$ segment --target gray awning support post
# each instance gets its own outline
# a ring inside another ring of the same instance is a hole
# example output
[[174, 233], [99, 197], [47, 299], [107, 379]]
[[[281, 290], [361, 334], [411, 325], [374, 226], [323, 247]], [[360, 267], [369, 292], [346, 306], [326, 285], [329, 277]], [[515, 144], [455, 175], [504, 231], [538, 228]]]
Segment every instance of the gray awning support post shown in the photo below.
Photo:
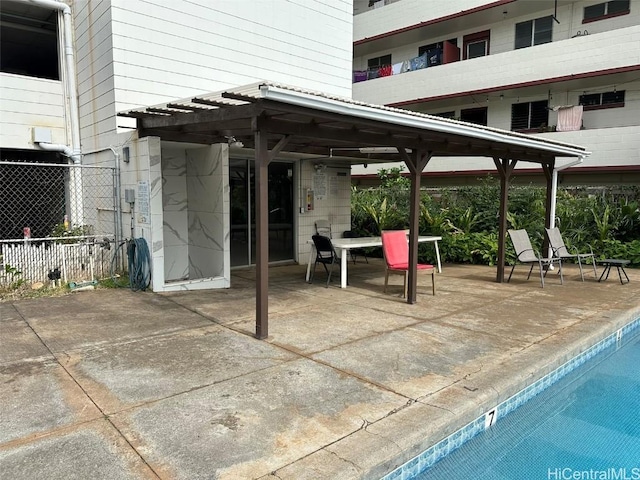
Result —
[[409, 229], [409, 268], [407, 298], [407, 303], [412, 304], [416, 302], [417, 282], [418, 245], [420, 210], [420, 199], [421, 177], [423, 171], [432, 156], [432, 152], [426, 152], [423, 150], [413, 150], [410, 156], [404, 148], [397, 147], [401, 157], [405, 162], [410, 172], [411, 181], [410, 202]]
[[509, 180], [517, 161], [512, 159], [492, 157], [500, 175], [501, 193], [499, 215], [499, 234], [498, 243], [497, 276], [496, 281], [499, 283], [504, 283], [506, 251], [507, 216], [508, 208], [508, 200]]
[[256, 226], [256, 327], [255, 336], [259, 339], [268, 338], [268, 288], [269, 280], [268, 276], [269, 250], [268, 199], [268, 167], [271, 162], [288, 142], [289, 136], [283, 137], [269, 153], [268, 146], [268, 131], [266, 127], [267, 121], [261, 118], [254, 118], [252, 123], [255, 142], [255, 174]]

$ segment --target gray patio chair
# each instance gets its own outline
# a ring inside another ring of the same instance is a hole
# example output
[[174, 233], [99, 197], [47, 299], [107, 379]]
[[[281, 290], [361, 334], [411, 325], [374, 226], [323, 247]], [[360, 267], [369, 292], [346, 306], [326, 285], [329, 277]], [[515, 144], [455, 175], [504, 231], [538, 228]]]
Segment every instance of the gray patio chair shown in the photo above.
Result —
[[327, 220], [322, 219], [315, 222], [316, 234], [324, 236], [330, 238], [332, 238], [331, 226], [331, 223]]
[[566, 258], [576, 259], [578, 263], [582, 281], [584, 282], [584, 277], [582, 265], [583, 259], [591, 258], [595, 278], [598, 278], [595, 256], [590, 245], [589, 244], [590, 253], [579, 253], [577, 249], [574, 246], [574, 253], [571, 253], [564, 242], [561, 234], [559, 228], [555, 227], [556, 228], [544, 228], [551, 247], [553, 251], [553, 256], [562, 259], [568, 259]]
[[540, 271], [540, 276], [542, 288], [544, 288], [544, 279], [546, 272], [543, 267], [558, 264], [561, 281], [563, 285], [563, 279], [561, 258], [555, 257], [548, 258], [542, 257], [533, 249], [528, 233], [525, 229], [516, 230], [510, 229], [508, 233], [511, 239], [517, 258], [513, 265], [507, 282], [509, 282], [517, 263], [532, 264], [527, 279], [528, 280], [535, 265], [538, 264]]

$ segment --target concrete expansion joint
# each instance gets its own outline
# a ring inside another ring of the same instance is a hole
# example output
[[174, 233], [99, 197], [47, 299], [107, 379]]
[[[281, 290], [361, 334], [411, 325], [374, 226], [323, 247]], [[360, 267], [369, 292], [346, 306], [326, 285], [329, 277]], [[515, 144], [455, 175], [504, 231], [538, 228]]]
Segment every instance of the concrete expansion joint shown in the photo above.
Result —
[[395, 408], [390, 411], [381, 418], [386, 418], [399, 412], [403, 410], [411, 405], [415, 403], [419, 400], [409, 398], [405, 404], [401, 406]]

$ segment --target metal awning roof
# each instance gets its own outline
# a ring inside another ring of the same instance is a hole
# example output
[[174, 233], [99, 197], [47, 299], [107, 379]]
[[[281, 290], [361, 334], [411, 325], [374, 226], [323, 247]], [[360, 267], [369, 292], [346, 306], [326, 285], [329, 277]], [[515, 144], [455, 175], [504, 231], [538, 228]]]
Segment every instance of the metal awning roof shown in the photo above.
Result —
[[[524, 161], [540, 164], [547, 180], [547, 205], [546, 226], [551, 226], [552, 180], [556, 157], [585, 157], [590, 154], [583, 147], [390, 107], [370, 104], [266, 81], [126, 112], [119, 115], [136, 118], [140, 137], [157, 136], [163, 140], [204, 144], [227, 143], [232, 137], [255, 151], [256, 194], [256, 337], [268, 337], [268, 164], [282, 152], [331, 157], [338, 162], [404, 161], [409, 169], [411, 182], [409, 226], [409, 270], [407, 303], [416, 302], [419, 215], [421, 176], [430, 159], [435, 156], [483, 156], [492, 158], [501, 176], [501, 191], [499, 224], [497, 282], [504, 281], [507, 206], [509, 178], [517, 162]], [[362, 153], [359, 148], [395, 147], [396, 154]], [[333, 150], [350, 152], [348, 156], [333, 156]]]
[[359, 102], [351, 99], [267, 81], [247, 85], [119, 113], [123, 116], [136, 118], [140, 136], [157, 136], [164, 140], [206, 144], [226, 143], [231, 136], [250, 148], [254, 148], [255, 118], [261, 118], [269, 122], [269, 149], [283, 136], [289, 136], [286, 152], [323, 156], [349, 157], [354, 161], [402, 161], [400, 155], [360, 152], [359, 148], [374, 147], [398, 147], [428, 151], [434, 156], [480, 156], [506, 158], [543, 164], [548, 164], [556, 157], [585, 157], [590, 154], [583, 147], [542, 138], [396, 108]]

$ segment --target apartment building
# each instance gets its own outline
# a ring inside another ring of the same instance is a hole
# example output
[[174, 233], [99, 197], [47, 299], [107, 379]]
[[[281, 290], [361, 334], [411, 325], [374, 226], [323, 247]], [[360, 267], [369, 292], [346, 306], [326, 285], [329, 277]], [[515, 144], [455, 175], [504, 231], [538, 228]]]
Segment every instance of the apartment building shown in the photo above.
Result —
[[[557, 165], [560, 182], [567, 184], [640, 184], [640, 0], [496, 0], [453, 0], [442, 2], [427, 0], [355, 0], [354, 6], [353, 69], [353, 98], [533, 135], [584, 146], [592, 153], [583, 163], [572, 165], [559, 159]], [[469, 157], [455, 159], [433, 158], [427, 166], [423, 185], [450, 185], [472, 183], [479, 177], [496, 171], [491, 160]], [[377, 169], [394, 167], [398, 163], [352, 167], [352, 179], [363, 185], [375, 183]], [[543, 179], [542, 173], [523, 166], [516, 170], [515, 181], [527, 183]]]
[[[261, 1], [73, 0], [64, 3], [53, 0], [1, 0], [0, 139], [1, 161], [79, 166], [36, 182], [31, 174], [19, 173], [16, 181], [0, 192], [4, 212], [12, 212], [0, 223], [12, 226], [1, 238], [22, 238], [23, 225], [33, 225], [36, 211], [43, 225], [31, 232], [34, 237], [46, 237], [55, 224], [90, 225], [98, 233], [147, 239], [152, 255], [154, 291], [190, 288], [212, 288], [229, 286], [229, 268], [255, 263], [254, 186], [254, 154], [232, 138], [210, 145], [163, 141], [153, 136], [138, 137], [135, 119], [122, 117], [117, 113], [263, 80], [270, 80], [342, 97], [351, 96], [352, 26], [352, 2], [348, 0]], [[270, 221], [282, 227], [277, 238], [270, 243], [270, 261], [294, 261], [308, 253], [315, 218], [330, 218], [336, 228], [350, 229], [349, 188], [336, 197], [317, 199], [313, 211], [299, 211], [315, 172], [311, 163], [301, 164], [298, 158], [284, 155], [269, 165], [273, 197]], [[116, 168], [118, 198], [102, 204], [86, 189], [89, 167]], [[46, 212], [34, 202], [20, 203], [27, 198], [61, 199], [63, 207]], [[349, 185], [348, 165], [340, 180]], [[46, 184], [55, 184], [45, 195], [40, 189]]]

